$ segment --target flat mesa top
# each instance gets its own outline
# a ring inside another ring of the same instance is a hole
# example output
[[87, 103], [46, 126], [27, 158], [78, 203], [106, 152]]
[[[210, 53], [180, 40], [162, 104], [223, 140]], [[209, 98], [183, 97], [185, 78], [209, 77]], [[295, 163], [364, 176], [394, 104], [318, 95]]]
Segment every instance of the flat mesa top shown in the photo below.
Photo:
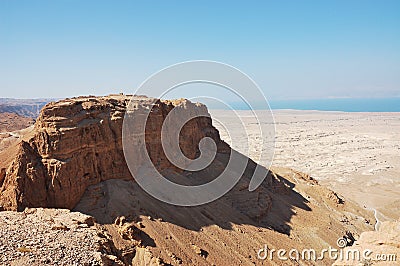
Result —
[[63, 99], [55, 102], [55, 101], [48, 103], [45, 108], [68, 106], [79, 104], [88, 103], [95, 105], [110, 104], [114, 105], [114, 104], [118, 105], [122, 104], [126, 106], [131, 100], [139, 102], [147, 102], [155, 99], [153, 98], [142, 95], [135, 95], [115, 94], [111, 94], [106, 96], [95, 96], [91, 95], [87, 96], [81, 96], [70, 98]]

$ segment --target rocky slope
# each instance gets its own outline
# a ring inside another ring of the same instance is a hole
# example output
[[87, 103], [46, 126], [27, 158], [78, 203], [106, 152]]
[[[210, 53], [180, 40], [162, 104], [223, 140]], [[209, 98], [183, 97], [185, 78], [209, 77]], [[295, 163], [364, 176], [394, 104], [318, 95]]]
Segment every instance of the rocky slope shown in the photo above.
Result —
[[[41, 265], [45, 264], [72, 265], [331, 265], [332, 261], [328, 259], [317, 261], [281, 261], [276, 258], [263, 260], [258, 259], [257, 251], [267, 245], [271, 249], [302, 249], [311, 247], [318, 251], [331, 246], [336, 248], [336, 239], [348, 234], [358, 239], [358, 232], [372, 228], [371, 223], [362, 216], [367, 213], [350, 202], [346, 202], [333, 192], [322, 187], [307, 176], [289, 169], [275, 169], [273, 181], [253, 195], [242, 188], [249, 184], [245, 179], [226, 196], [208, 205], [196, 207], [178, 207], [161, 203], [142, 191], [134, 181], [117, 179], [108, 180], [89, 187], [73, 212], [60, 209], [27, 209], [23, 212], [0, 211], [0, 265]], [[264, 195], [265, 200], [261, 201], [260, 195]]]
[[81, 265], [101, 265], [103, 257], [108, 254], [101, 253], [102, 249], [100, 244], [102, 239], [99, 237], [92, 217], [79, 213], [70, 212], [69, 210], [43, 209], [27, 209], [23, 212], [0, 212], [0, 265], [34, 265], [55, 264], [64, 265], [74, 263]]
[[[400, 265], [400, 221], [394, 221], [392, 222], [383, 222], [377, 231], [363, 232], [358, 240], [353, 246], [345, 248], [343, 252], [348, 252], [359, 251], [360, 257], [352, 256], [347, 257], [344, 255], [342, 259], [338, 259], [333, 265], [360, 265], [360, 262], [366, 265]], [[365, 259], [363, 255], [366, 250], [370, 251]]]
[[[13, 113], [6, 113], [8, 112], [2, 113], [0, 111], [0, 133], [2, 133], [14, 131], [23, 129], [30, 126], [31, 125], [33, 125], [34, 121], [32, 118], [21, 116], [17, 114]], [[1, 134], [0, 137], [1, 139]]]
[[[249, 164], [237, 185], [223, 197], [209, 204], [195, 207], [179, 207], [160, 202], [143, 191], [131, 176], [125, 163], [122, 147], [122, 122], [130, 97], [122, 95], [112, 95], [105, 97], [81, 97], [50, 103], [44, 107], [33, 128], [28, 131], [12, 145], [0, 152], [0, 183], [1, 189], [0, 204], [4, 210], [23, 210], [27, 207], [49, 207], [73, 209], [96, 218], [93, 228], [108, 243], [100, 255], [102, 264], [149, 265], [165, 264], [170, 265], [272, 265], [312, 265], [316, 263], [304, 261], [259, 260], [256, 252], [265, 245], [273, 249], [312, 248], [319, 250], [336, 245], [336, 240], [345, 235], [350, 239], [357, 238], [362, 231], [371, 230], [374, 224], [373, 215], [337, 194], [321, 186], [309, 176], [289, 169], [280, 168], [270, 172], [260, 187], [251, 193], [247, 189], [256, 164], [245, 156], [241, 157]], [[151, 159], [170, 180], [187, 185], [200, 184], [214, 179], [226, 167], [231, 150], [219, 137], [219, 133], [213, 126], [205, 106], [184, 100], [171, 101], [157, 101], [147, 125], [146, 142]], [[184, 154], [191, 159], [197, 157], [199, 141], [206, 136], [212, 138], [217, 144], [217, 155], [210, 166], [200, 171], [183, 171], [171, 165], [162, 151], [160, 140], [161, 126], [166, 116], [174, 107], [203, 116], [192, 120], [183, 127], [179, 144]], [[138, 115], [149, 106], [149, 97], [135, 97], [136, 111]], [[36, 234], [46, 238], [57, 238], [45, 229]], [[18, 227], [10, 229], [9, 225], [1, 224], [0, 230], [13, 230], [18, 235]], [[5, 236], [3, 246], [13, 245], [11, 239]], [[330, 265], [333, 261], [325, 260], [315, 264]], [[49, 255], [52, 261], [63, 260], [56, 255]], [[98, 253], [98, 247], [92, 246], [86, 249]], [[4, 217], [13, 216], [13, 212], [3, 212]], [[35, 242], [35, 237], [29, 235], [25, 238]], [[18, 218], [22, 228], [28, 225]], [[74, 224], [65, 227], [76, 228]]]

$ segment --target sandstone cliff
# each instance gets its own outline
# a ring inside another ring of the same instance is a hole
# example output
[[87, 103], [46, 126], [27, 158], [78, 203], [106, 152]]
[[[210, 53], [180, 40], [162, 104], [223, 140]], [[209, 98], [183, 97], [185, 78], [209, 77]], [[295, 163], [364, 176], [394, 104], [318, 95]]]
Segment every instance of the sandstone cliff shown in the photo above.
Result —
[[[130, 180], [132, 177], [125, 163], [122, 145], [122, 125], [125, 111], [131, 97], [119, 95], [104, 97], [80, 97], [47, 104], [41, 111], [32, 131], [19, 143], [14, 148], [15, 152], [14, 159], [10, 164], [0, 163], [0, 170], [4, 173], [0, 177], [0, 206], [6, 210], [22, 210], [26, 207], [43, 207], [72, 208], [77, 204], [87, 187], [109, 179], [119, 179]], [[192, 112], [203, 116], [192, 120], [183, 127], [180, 141], [181, 149], [186, 156], [193, 159], [198, 151], [198, 144], [201, 139], [206, 136], [213, 138], [223, 148], [224, 144], [219, 138], [218, 131], [213, 127], [205, 106], [185, 100], [175, 101], [157, 101], [148, 119], [146, 134], [146, 144], [151, 158], [154, 163], [161, 171], [172, 167], [162, 150], [160, 137], [161, 127], [165, 118], [171, 109], [178, 106], [188, 112]], [[136, 108], [133, 114], [142, 112], [144, 108], [148, 108], [153, 100], [146, 97], [135, 97]]]

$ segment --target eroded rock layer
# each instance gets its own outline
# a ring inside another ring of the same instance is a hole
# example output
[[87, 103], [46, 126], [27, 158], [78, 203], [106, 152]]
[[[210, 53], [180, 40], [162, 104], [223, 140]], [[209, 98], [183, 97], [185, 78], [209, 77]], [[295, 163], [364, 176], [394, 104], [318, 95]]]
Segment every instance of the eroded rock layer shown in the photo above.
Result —
[[[0, 205], [3, 210], [22, 210], [26, 207], [52, 207], [72, 209], [78, 202], [87, 187], [109, 179], [121, 179], [128, 180], [133, 179], [125, 162], [122, 144], [122, 130], [124, 115], [131, 97], [123, 95], [111, 95], [104, 97], [80, 97], [49, 103], [41, 111], [32, 131], [23, 138], [15, 147], [15, 159], [8, 164], [0, 163], [1, 174], [0, 179], [1, 192]], [[166, 158], [161, 145], [161, 128], [168, 113], [175, 107], [199, 117], [190, 120], [182, 129], [179, 141], [182, 152], [189, 158], [193, 159], [199, 154], [198, 144], [201, 139], [207, 136], [215, 140], [221, 150], [226, 149], [225, 144], [220, 140], [218, 132], [212, 125], [207, 109], [204, 105], [191, 102], [187, 100], [165, 101], [156, 100], [142, 96], [134, 96], [134, 102], [133, 115], [142, 113], [150, 108], [152, 110], [147, 121], [145, 134], [147, 151], [155, 166], [161, 171], [169, 168], [177, 170]]]

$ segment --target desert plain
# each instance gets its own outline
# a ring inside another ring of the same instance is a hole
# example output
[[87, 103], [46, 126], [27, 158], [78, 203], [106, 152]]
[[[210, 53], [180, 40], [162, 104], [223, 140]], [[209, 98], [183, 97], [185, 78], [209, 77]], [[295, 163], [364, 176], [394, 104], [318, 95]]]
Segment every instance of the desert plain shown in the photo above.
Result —
[[[399, 219], [400, 193], [400, 113], [337, 112], [294, 110], [273, 110], [275, 129], [275, 147], [272, 167], [288, 167], [309, 174], [324, 185], [343, 195], [346, 199], [351, 200], [367, 209], [377, 210], [376, 217], [379, 221], [394, 220]], [[264, 121], [262, 115], [255, 112], [259, 121], [258, 123], [251, 111], [242, 111], [210, 110], [211, 115], [217, 117], [220, 122], [214, 124], [220, 132], [222, 138], [232, 145], [232, 140], [228, 137], [233, 133], [228, 131], [239, 127], [242, 122], [248, 132], [243, 132], [242, 138], [235, 138], [234, 143], [240, 150], [249, 147], [249, 157], [262, 165], [269, 166], [270, 161], [257, 161], [257, 151], [260, 142], [258, 130], [259, 123], [272, 123], [269, 119]]]

